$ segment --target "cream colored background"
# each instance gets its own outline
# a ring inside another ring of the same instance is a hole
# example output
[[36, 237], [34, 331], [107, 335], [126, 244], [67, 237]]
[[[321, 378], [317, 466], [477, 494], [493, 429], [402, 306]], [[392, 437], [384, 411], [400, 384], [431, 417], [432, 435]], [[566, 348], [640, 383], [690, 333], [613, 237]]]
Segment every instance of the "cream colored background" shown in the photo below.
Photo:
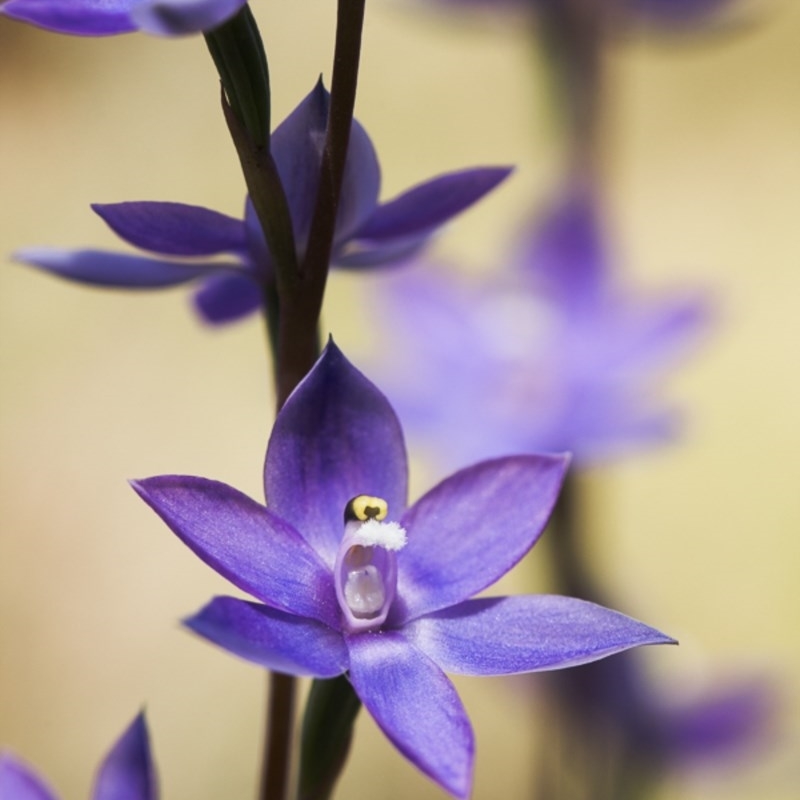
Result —
[[[182, 546], [128, 488], [125, 479], [177, 471], [222, 479], [259, 498], [261, 465], [272, 412], [261, 325], [255, 320], [216, 332], [201, 328], [189, 314], [184, 289], [141, 296], [79, 288], [5, 262], [0, 270], [0, 741], [39, 767], [68, 800], [87, 797], [95, 764], [137, 709], [146, 704], [166, 799], [253, 798], [264, 680], [260, 670], [216, 651], [179, 629], [177, 621], [229, 587]], [[798, 568], [800, 564], [800, 381], [797, 373], [800, 332], [800, 6], [775, 2], [760, 23], [739, 33], [668, 45], [634, 39], [615, 49], [609, 198], [625, 269], [643, 286], [696, 282], [715, 289], [720, 326], [712, 342], [670, 383], [670, 394], [691, 412], [691, 427], [683, 443], [591, 476], [597, 568], [629, 612], [681, 638], [682, 647], [650, 654], [654, 672], [676, 689], [753, 671], [774, 675], [786, 699], [783, 744], [757, 766], [728, 776], [677, 776], [662, 798], [796, 799], [798, 791]], [[68, 39], [0, 20], [0, 253], [31, 244], [120, 247], [87, 205], [134, 199], [178, 200], [239, 214], [244, 185], [218, 109], [217, 80], [201, 39], [162, 41], [136, 35], [103, 40]], [[437, 247], [476, 266], [498, 254], [527, 202], [542, 200], [558, 171], [558, 145], [546, 120], [544, 88], [521, 30], [416, 14], [377, 0], [369, 5], [357, 112], [382, 154], [384, 197], [442, 170], [483, 163], [519, 164], [514, 181], [451, 227]], [[531, 751], [530, 718], [516, 686], [476, 679], [458, 681], [478, 734], [476, 798], [521, 797]], [[329, 79], [333, 2], [284, 3], [253, 1], [272, 61], [275, 121], [287, 114], [322, 73]], [[339, 797], [438, 798], [444, 795], [405, 762], [362, 714], [351, 767]], [[357, 279], [334, 276], [325, 321], [355, 362], [364, 351], [363, 290]], [[417, 465], [415, 493], [425, 489], [424, 465]]]

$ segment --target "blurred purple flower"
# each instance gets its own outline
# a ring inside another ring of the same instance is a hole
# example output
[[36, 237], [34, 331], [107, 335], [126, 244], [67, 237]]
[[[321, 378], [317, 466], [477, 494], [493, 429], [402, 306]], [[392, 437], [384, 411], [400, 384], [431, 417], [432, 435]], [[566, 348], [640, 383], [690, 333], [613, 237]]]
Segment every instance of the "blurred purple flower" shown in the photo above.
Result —
[[525, 240], [512, 260], [513, 268], [500, 276], [472, 281], [425, 267], [382, 279], [382, 302], [373, 305], [392, 338], [383, 340], [376, 369], [383, 365], [387, 391], [405, 424], [434, 449], [433, 457], [449, 466], [510, 452], [570, 452], [582, 463], [667, 439], [677, 432], [677, 414], [652, 398], [652, 380], [690, 347], [706, 325], [708, 313], [706, 298], [695, 292], [648, 299], [630, 294], [611, 272], [595, 206], [586, 190], [569, 189]]
[[[101, 764], [96, 777], [92, 796], [93, 800], [157, 800], [158, 794], [155, 769], [150, 752], [148, 732], [143, 714], [139, 714], [118, 740]], [[0, 799], [5, 800], [57, 800], [57, 796], [33, 770], [8, 753], [0, 754]]]
[[631, 20], [656, 25], [663, 28], [678, 28], [689, 25], [707, 23], [716, 15], [740, 2], [740, 0], [623, 0], [623, 10]]
[[[599, 796], [628, 796], [622, 788], [627, 781], [657, 783], [669, 772], [739, 765], [745, 757], [762, 751], [773, 742], [777, 715], [776, 686], [763, 675], [700, 688], [691, 695], [660, 687], [648, 675], [639, 652], [627, 652], [610, 661], [600, 661], [571, 670], [549, 674], [539, 686], [549, 701], [557, 701], [558, 720], [575, 741], [576, 731], [580, 731], [595, 766], [585, 774], [610, 776], [617, 772], [615, 792], [599, 792]], [[570, 764], [554, 765], [558, 769], [570, 769]], [[546, 791], [540, 797], [549, 798]]]
[[[205, 321], [220, 323], [235, 320], [261, 307], [264, 283], [274, 280], [272, 260], [251, 203], [247, 201], [243, 221], [201, 207], [166, 202], [135, 202], [93, 205], [93, 209], [124, 241], [165, 258], [91, 250], [66, 250], [36, 247], [19, 250], [14, 258], [67, 279], [94, 285], [138, 289], [160, 288], [193, 281], [202, 282], [194, 301]], [[509, 175], [510, 168], [474, 168], [442, 175], [416, 186], [388, 202], [379, 205], [380, 170], [373, 144], [360, 123], [353, 123], [333, 247], [332, 264], [343, 267], [364, 268], [398, 261], [417, 252], [437, 229], [485, 195]], [[271, 136], [271, 150], [287, 195], [299, 257], [305, 253], [317, 193], [330, 98], [321, 81]], [[207, 260], [219, 254], [234, 256], [232, 261]]]
[[[624, 24], [641, 23], [669, 30], [707, 22], [722, 10], [735, 4], [741, 0], [618, 0], [613, 11], [619, 21]], [[438, 0], [437, 5], [469, 9], [496, 10], [529, 9], [534, 12], [554, 3], [562, 3], [566, 0]]]
[[178, 36], [211, 30], [224, 22], [245, 5], [246, 0], [7, 0], [0, 8], [0, 14], [59, 33], [86, 36], [106, 36], [140, 31], [161, 36]]
[[764, 748], [774, 737], [778, 713], [777, 692], [775, 684], [760, 675], [710, 687], [692, 699], [660, 698], [657, 730], [656, 734], [663, 757], [673, 765], [691, 768], [739, 761], [746, 756]]
[[262, 603], [220, 596], [185, 623], [193, 631], [235, 654], [279, 672], [328, 678], [347, 673], [356, 693], [392, 742], [421, 770], [458, 798], [470, 794], [474, 734], [454, 687], [442, 670], [469, 675], [494, 675], [553, 669], [585, 663], [639, 645], [671, 642], [668, 637], [625, 616], [585, 601], [546, 595], [467, 599], [494, 583], [518, 562], [542, 533], [569, 461], [566, 456], [517, 456], [482, 462], [449, 477], [407, 509], [407, 459], [400, 424], [385, 397], [331, 344], [279, 413], [268, 446], [264, 475], [267, 508], [222, 483], [185, 476], [161, 476], [133, 483], [140, 495], [200, 558]]

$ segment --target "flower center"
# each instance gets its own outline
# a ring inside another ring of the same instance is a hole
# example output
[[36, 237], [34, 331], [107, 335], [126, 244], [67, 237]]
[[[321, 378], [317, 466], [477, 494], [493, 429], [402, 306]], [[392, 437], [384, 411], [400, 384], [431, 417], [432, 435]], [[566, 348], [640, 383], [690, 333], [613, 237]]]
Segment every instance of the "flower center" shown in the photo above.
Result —
[[374, 548], [370, 548], [359, 545], [355, 545], [348, 550], [344, 557], [344, 571], [345, 575], [344, 594], [346, 604], [355, 617], [361, 619], [370, 619], [379, 614], [385, 603], [386, 593], [381, 571], [375, 564], [371, 563]]
[[380, 498], [361, 495], [350, 501], [345, 509], [345, 528], [334, 570], [337, 597], [345, 619], [346, 627], [352, 632], [377, 628], [384, 622], [395, 595], [397, 577], [395, 552], [406, 545], [406, 532], [396, 522], [382, 522], [388, 514], [388, 505]]

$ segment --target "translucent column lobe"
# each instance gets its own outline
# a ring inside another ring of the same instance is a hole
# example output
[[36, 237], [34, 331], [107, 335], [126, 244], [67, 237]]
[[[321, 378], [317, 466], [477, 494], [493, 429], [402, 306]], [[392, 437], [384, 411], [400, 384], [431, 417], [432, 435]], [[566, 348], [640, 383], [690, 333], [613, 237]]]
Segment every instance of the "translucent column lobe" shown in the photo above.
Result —
[[344, 534], [337, 557], [334, 571], [337, 598], [344, 617], [345, 627], [351, 632], [375, 629], [384, 623], [396, 592], [397, 572], [395, 551], [405, 545], [405, 531], [393, 522], [386, 523], [370, 517], [367, 521], [353, 520], [346, 521]]

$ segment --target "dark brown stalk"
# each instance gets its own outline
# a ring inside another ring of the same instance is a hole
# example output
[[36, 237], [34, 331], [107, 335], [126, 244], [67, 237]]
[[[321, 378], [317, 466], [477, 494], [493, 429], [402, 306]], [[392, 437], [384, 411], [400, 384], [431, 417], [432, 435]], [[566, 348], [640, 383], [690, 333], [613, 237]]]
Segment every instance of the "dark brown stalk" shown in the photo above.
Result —
[[318, 193], [311, 225], [307, 251], [300, 265], [298, 286], [291, 286], [286, 294], [279, 285], [281, 297], [281, 315], [278, 333], [277, 358], [278, 368], [277, 381], [279, 406], [313, 365], [319, 351], [317, 325], [324, 295], [350, 135], [358, 79], [365, 0], [339, 0], [330, 105]]
[[[275, 328], [274, 355], [277, 407], [281, 408], [290, 394], [311, 368], [319, 355], [318, 325], [329, 266], [355, 102], [363, 25], [365, 0], [339, 0], [330, 107], [318, 193], [305, 257], [296, 269], [278, 270], [277, 291], [279, 315]], [[260, 800], [286, 800], [296, 684], [293, 677], [272, 673], [270, 677], [270, 708]], [[253, 198], [262, 226], [270, 225], [266, 212]], [[267, 174], [275, 166], [270, 157], [266, 163]]]

